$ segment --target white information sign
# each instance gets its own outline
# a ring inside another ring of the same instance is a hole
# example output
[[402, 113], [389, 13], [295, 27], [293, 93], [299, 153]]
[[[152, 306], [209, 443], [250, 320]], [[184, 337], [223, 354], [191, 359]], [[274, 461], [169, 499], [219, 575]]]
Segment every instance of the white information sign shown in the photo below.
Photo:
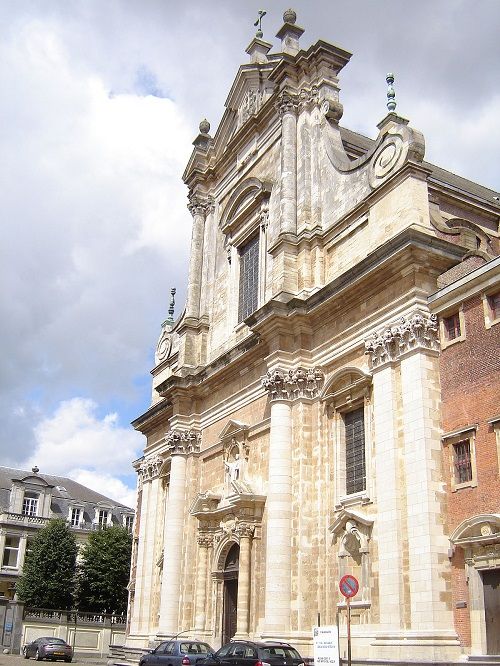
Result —
[[326, 665], [339, 666], [340, 662], [339, 657], [338, 632], [337, 626], [333, 625], [329, 626], [313, 627], [314, 661], [315, 666], [321, 666]]

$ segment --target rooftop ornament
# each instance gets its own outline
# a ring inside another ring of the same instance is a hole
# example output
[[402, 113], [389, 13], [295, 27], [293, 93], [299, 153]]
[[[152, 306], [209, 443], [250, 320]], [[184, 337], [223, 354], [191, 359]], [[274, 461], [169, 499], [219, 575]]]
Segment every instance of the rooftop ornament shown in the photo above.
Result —
[[262, 24], [261, 26], [262, 20], [262, 19], [267, 13], [267, 12], [263, 10], [259, 10], [258, 13], [259, 16], [257, 20], [254, 24], [255, 27], [259, 27], [256, 33], [256, 37], [261, 40], [263, 37]]
[[175, 308], [175, 297], [176, 289], [175, 287], [171, 289], [171, 298], [169, 307], [168, 312], [169, 317], [168, 320], [169, 322], [173, 323], [173, 319]]
[[387, 107], [390, 113], [394, 113], [396, 109], [396, 94], [393, 86], [394, 80], [394, 74], [388, 73], [386, 76], [386, 81], [388, 85], [387, 92]]

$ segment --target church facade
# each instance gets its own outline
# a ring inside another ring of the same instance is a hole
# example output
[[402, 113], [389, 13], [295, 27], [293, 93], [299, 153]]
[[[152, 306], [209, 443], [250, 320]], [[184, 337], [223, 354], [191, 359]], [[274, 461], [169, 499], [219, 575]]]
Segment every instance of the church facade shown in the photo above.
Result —
[[[144, 455], [135, 465], [139, 480], [138, 520], [131, 584], [127, 646], [143, 647], [181, 632], [204, 639], [216, 648], [233, 637], [288, 640], [305, 656], [312, 654], [312, 627], [339, 623], [341, 636], [345, 637], [346, 606], [337, 581], [348, 572], [359, 580], [359, 592], [351, 602], [353, 658], [457, 660], [471, 648], [456, 628], [442, 443], [439, 322], [427, 299], [437, 290], [438, 277], [471, 256], [485, 264], [499, 254], [498, 225], [500, 208], [491, 191], [424, 162], [424, 137], [396, 113], [392, 87], [388, 88], [388, 114], [378, 123], [378, 137], [372, 140], [340, 127], [339, 75], [352, 54], [322, 40], [305, 49], [299, 42], [303, 32], [290, 9], [278, 34], [282, 50], [275, 55], [260, 34], [250, 44], [227, 99], [225, 112], [214, 137], [204, 120], [184, 175], [193, 225], [186, 308], [177, 320], [164, 323], [156, 352], [152, 406], [132, 424], [146, 436]], [[496, 554], [490, 564], [500, 570], [500, 524], [491, 519]]]

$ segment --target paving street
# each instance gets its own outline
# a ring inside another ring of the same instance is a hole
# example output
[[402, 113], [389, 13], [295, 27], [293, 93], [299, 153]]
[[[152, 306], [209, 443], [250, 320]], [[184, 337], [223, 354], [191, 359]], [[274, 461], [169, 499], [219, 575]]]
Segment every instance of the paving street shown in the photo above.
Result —
[[[108, 659], [106, 654], [102, 659], [98, 656], [90, 656], [81, 657], [78, 655], [73, 659], [72, 666], [106, 666]], [[22, 664], [35, 663], [35, 660], [31, 659], [27, 661], [20, 655], [13, 655], [0, 653], [0, 666], [22, 666]], [[49, 662], [51, 663], [64, 664], [64, 662]], [[49, 663], [44, 661], [44, 665]]]

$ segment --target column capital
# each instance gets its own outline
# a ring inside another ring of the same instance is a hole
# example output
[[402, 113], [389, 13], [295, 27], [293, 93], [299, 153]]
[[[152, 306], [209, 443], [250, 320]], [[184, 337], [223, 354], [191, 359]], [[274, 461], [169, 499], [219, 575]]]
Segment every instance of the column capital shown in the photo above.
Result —
[[365, 354], [369, 355], [372, 368], [377, 368], [393, 361], [397, 361], [406, 353], [417, 349], [439, 351], [439, 339], [437, 318], [436, 314], [430, 314], [417, 312], [406, 317], [401, 317], [398, 324], [386, 328], [380, 332], [373, 333], [365, 342]]
[[164, 461], [160, 455], [152, 455], [154, 456], [147, 457], [135, 468], [142, 482], [150, 481], [159, 476], [161, 467]]
[[279, 93], [277, 98], [276, 107], [281, 118], [285, 113], [290, 113], [297, 116], [299, 104], [299, 96], [290, 92], [286, 90], [284, 90]]
[[298, 98], [298, 106], [299, 110], [305, 109], [319, 105], [319, 91], [316, 85], [309, 88], [302, 88], [299, 93]]
[[213, 534], [203, 533], [199, 533], [197, 536], [197, 541], [198, 545], [202, 548], [210, 548], [213, 544]]
[[171, 429], [166, 433], [165, 440], [167, 444], [167, 449], [170, 455], [187, 455], [199, 452], [201, 437], [200, 431], [194, 430], [183, 430]]
[[189, 197], [188, 209], [193, 217], [197, 216], [197, 215], [202, 217], [205, 219], [208, 214], [214, 210], [214, 201], [212, 197], [203, 198], [198, 195], [192, 194]]
[[246, 523], [238, 523], [235, 529], [235, 531], [239, 538], [252, 538], [254, 534], [255, 528], [254, 524]]
[[274, 369], [267, 372], [266, 376], [261, 378], [262, 385], [268, 392], [271, 400], [292, 400], [304, 398], [316, 398], [319, 394], [325, 376], [320, 368], [305, 368], [299, 367], [287, 370], [279, 368]]

